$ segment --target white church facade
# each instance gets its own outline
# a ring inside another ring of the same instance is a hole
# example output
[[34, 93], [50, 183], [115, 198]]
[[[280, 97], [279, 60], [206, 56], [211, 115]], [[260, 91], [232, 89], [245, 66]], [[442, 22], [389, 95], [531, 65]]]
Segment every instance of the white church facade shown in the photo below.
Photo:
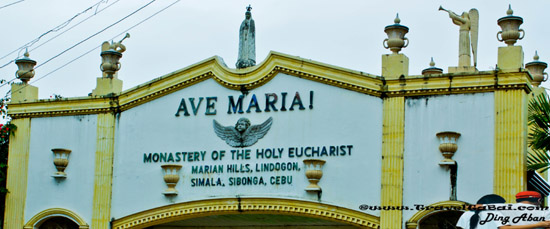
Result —
[[[386, 44], [393, 52], [382, 56], [382, 76], [372, 75], [273, 51], [261, 62], [235, 69], [227, 67], [219, 57], [213, 57], [129, 89], [122, 91], [122, 81], [116, 72], [125, 47], [119, 43], [103, 46], [103, 76], [97, 79], [97, 88], [88, 96], [56, 99], [38, 99], [37, 88], [24, 81], [13, 85], [9, 114], [17, 128], [10, 140], [5, 222], [3, 228], [42, 228], [49, 223], [57, 223], [68, 228], [211, 228], [223, 226], [238, 228], [270, 227], [321, 228], [436, 228], [443, 223], [454, 224], [466, 206], [485, 194], [497, 193], [513, 203], [515, 194], [528, 188], [526, 163], [527, 147], [527, 103], [534, 93], [541, 93], [539, 74], [524, 68], [522, 47], [513, 44], [499, 48], [498, 70], [477, 70], [473, 64], [462, 62], [447, 73], [434, 67], [425, 70], [423, 75], [408, 75], [408, 58], [399, 52], [405, 45], [404, 35], [409, 29], [397, 22], [385, 28], [389, 36]], [[21, 69], [20, 75], [30, 74], [28, 69]]]

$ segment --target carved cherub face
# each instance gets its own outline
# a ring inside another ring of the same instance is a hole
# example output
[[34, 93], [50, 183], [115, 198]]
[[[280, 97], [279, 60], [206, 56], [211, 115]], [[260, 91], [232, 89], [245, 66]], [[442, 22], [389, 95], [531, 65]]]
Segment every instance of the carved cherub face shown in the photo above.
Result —
[[236, 124], [235, 127], [236, 130], [242, 133], [243, 132], [250, 126], [250, 121], [246, 118], [240, 118]]

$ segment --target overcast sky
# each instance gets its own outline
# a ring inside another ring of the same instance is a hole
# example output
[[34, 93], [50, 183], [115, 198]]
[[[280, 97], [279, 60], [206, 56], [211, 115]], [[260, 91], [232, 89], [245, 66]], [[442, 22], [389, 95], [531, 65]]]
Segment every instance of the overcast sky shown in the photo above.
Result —
[[[526, 64], [531, 60], [537, 49], [542, 61], [550, 61], [548, 13], [550, 9], [550, 1], [544, 0], [512, 1], [486, 0], [439, 1], [431, 0], [415, 1], [395, 0], [377, 1], [341, 0], [337, 1], [239, 0], [200, 0], [192, 1], [182, 0], [155, 16], [130, 30], [131, 37], [123, 42], [128, 49], [121, 60], [122, 66], [119, 75], [125, 90], [216, 55], [222, 57], [229, 67], [234, 68], [238, 52], [238, 31], [248, 4], [253, 5], [252, 14], [256, 27], [256, 63], [262, 62], [271, 50], [377, 75], [381, 74], [381, 55], [391, 53], [381, 45], [385, 38], [384, 27], [391, 24], [398, 12], [402, 25], [409, 26], [409, 46], [401, 51], [410, 58], [409, 75], [420, 75], [422, 70], [429, 66], [430, 57], [434, 58], [436, 65], [446, 72], [448, 67], [457, 65], [459, 27], [454, 25], [446, 12], [438, 11], [440, 5], [459, 14], [476, 7], [480, 12], [478, 70], [493, 70], [497, 62], [497, 48], [506, 44], [497, 41], [496, 34], [500, 29], [496, 21], [507, 14], [508, 3], [512, 4], [514, 15], [523, 17], [525, 23], [521, 26], [526, 32], [525, 38], [516, 44], [523, 46]], [[4, 56], [59, 25], [93, 5], [97, 7], [80, 15], [59, 31], [47, 34], [29, 48], [31, 58], [41, 64], [72, 46], [86, 39], [81, 44], [37, 68], [35, 78], [29, 82], [39, 88], [39, 98], [48, 98], [56, 93], [64, 97], [85, 96], [96, 87], [96, 77], [100, 77], [100, 48], [94, 48], [116, 36], [115, 42], [120, 40], [124, 31], [176, 1], [172, 0], [157, 0], [133, 15], [92, 38], [88, 38], [145, 5], [152, 0], [108, 0], [98, 4], [99, 0], [27, 0], [0, 9], [2, 35], [0, 39], [0, 57]], [[17, 67], [12, 63], [0, 69], [0, 79], [12, 80]], [[16, 58], [20, 51], [0, 60], [1, 66]], [[51, 72], [91, 50], [89, 54], [56, 71]], [[18, 0], [0, 0], [0, 6], [8, 5]], [[9, 86], [1, 86], [0, 93], [2, 97], [9, 90]], [[91, 17], [62, 35], [58, 35], [89, 17]], [[42, 44], [57, 35], [52, 41]]]

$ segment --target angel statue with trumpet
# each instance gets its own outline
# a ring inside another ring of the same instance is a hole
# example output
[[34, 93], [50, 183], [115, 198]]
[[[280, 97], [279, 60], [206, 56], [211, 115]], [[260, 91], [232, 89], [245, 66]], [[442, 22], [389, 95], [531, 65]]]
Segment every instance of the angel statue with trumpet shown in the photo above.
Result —
[[477, 9], [472, 9], [468, 12], [463, 12], [460, 16], [457, 14], [440, 6], [439, 10], [444, 11], [448, 13], [454, 24], [460, 26], [459, 41], [459, 62], [458, 67], [463, 67], [467, 68], [472, 66], [471, 63], [470, 46], [473, 57], [474, 69], [477, 65], [477, 53], [479, 18], [479, 14]]

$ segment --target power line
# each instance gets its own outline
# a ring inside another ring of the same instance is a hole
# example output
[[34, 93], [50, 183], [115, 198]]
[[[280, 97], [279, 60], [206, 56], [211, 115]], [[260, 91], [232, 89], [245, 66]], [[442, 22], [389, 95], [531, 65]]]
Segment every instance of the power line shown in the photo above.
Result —
[[[122, 32], [118, 34], [109, 40], [112, 40], [126, 33], [132, 29], [147, 21], [162, 12], [179, 2], [182, 0], [176, 0], [176, 1], [165, 7], [148, 17], [139, 22]], [[31, 83], [28, 84], [33, 84], [42, 79], [48, 76], [61, 69], [79, 59], [95, 50], [100, 47], [102, 46], [100, 45], [93, 48], [79, 56], [70, 61], [55, 69], [49, 72], [43, 76], [39, 78], [38, 78]], [[8, 97], [8, 96], [11, 91], [10, 89], [6, 94], [5, 98]], [[7, 84], [7, 83], [0, 85], [0, 87], [1, 87]], [[16, 92], [26, 87], [26, 86], [17, 90]], [[10, 82], [11, 82], [16, 79], [15, 78], [9, 81]]]
[[[54, 59], [60, 56], [70, 50], [81, 44], [106, 30], [119, 23], [138, 12], [151, 4], [157, 0], [153, 0], [148, 3], [129, 14], [112, 24], [97, 32], [81, 41], [66, 49], [37, 66], [34, 68], [36, 69], [40, 67]], [[0, 87], [2, 87], [14, 81], [17, 78], [12, 78], [12, 79], [3, 84], [0, 85]], [[1, 68], [4, 66], [0, 67]]]
[[48, 76], [61, 69], [77, 60], [90, 53], [100, 47], [102, 46], [100, 45], [99, 45], [79, 56], [66, 63], [59, 67], [55, 69], [41, 77], [33, 81], [33, 83], [34, 83]]
[[19, 0], [19, 1], [8, 4], [0, 7], [0, 9], [5, 8], [9, 6], [14, 5], [18, 3], [25, 1], [23, 0]]
[[[92, 10], [95, 6], [96, 8], [95, 13], [91, 16], [78, 23], [77, 25], [83, 22], [112, 5], [119, 1], [119, 0], [106, 7], [99, 11], [97, 9], [98, 9], [100, 4], [107, 0], [102, 0], [87, 8], [83, 11], [75, 15], [68, 20], [42, 34], [37, 38], [28, 42], [22, 46], [5, 55], [1, 57], [0, 56], [0, 60], [5, 58], [16, 52], [21, 52], [21, 49], [22, 50], [31, 46], [38, 42], [40, 39], [50, 33], [59, 31], [65, 27], [70, 24], [70, 22], [82, 14], [87, 13], [85, 12]], [[1, 66], [0, 65], [0, 69], [14, 62], [14, 60], [10, 60], [9, 62]], [[76, 25], [72, 27], [60, 34], [62, 34], [71, 29], [75, 27]], [[21, 57], [20, 53], [18, 53], [17, 57], [15, 59], [19, 58]], [[46, 43], [53, 39], [51, 39], [45, 42]], [[57, 37], [60, 35], [56, 36]]]
[[106, 9], [110, 7], [116, 3], [120, 1], [121, 0], [117, 0], [106, 7], [99, 10], [96, 9], [96, 12], [93, 14], [69, 28], [60, 33], [46, 41], [35, 47], [29, 50], [30, 51], [31, 51], [35, 50], [58, 37], [74, 28], [84, 22], [101, 12]]
[[35, 69], [40, 67], [54, 59], [58, 57], [77, 46], [88, 40], [101, 33], [115, 25], [130, 17], [131, 16], [145, 8], [157, 0], [153, 0], [124, 17], [120, 19], [114, 23], [97, 32], [81, 41], [70, 47], [64, 50], [60, 53], [45, 61], [39, 65], [35, 67]]
[[[148, 6], [157, 0], [152, 0], [152, 1], [146, 4], [135, 11], [131, 13], [114, 23], [97, 32], [94, 34], [79, 42], [65, 50], [51, 58], [36, 67], [35, 68], [35, 69], [58, 57], [68, 51], [88, 40], [102, 32], [119, 23]], [[12, 79], [0, 85], [0, 88], [14, 81], [17, 78], [12, 78]], [[11, 62], [6, 64], [6, 65], [0, 67], [1, 68], [13, 62], [13, 59]]]

